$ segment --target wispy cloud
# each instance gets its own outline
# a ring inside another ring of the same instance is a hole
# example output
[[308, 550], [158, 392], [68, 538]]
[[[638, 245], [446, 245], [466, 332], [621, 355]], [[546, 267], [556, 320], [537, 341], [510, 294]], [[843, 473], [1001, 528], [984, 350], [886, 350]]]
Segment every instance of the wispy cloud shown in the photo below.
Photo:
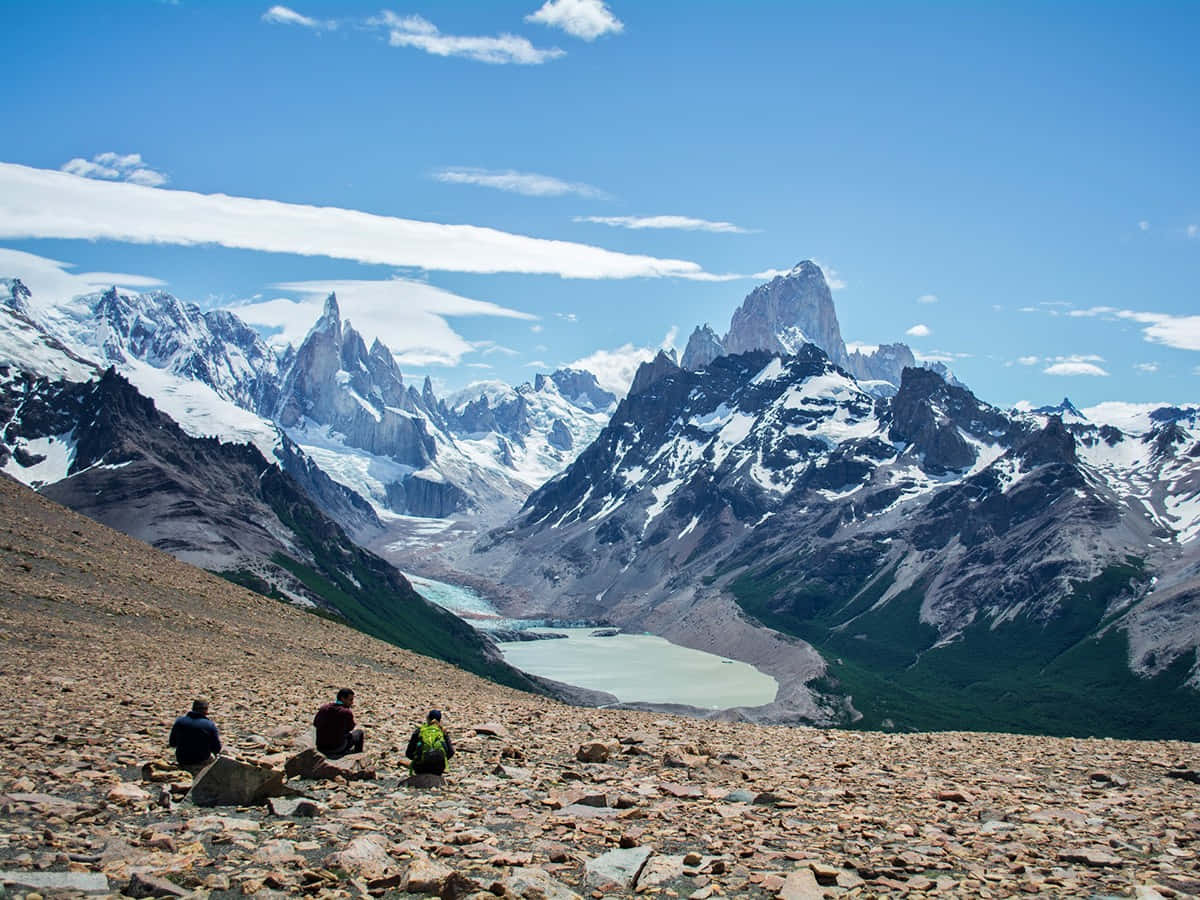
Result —
[[1150, 221], [1142, 220], [1137, 223], [1138, 229], [1144, 232], [1150, 230], [1151, 226]]
[[70, 160], [62, 166], [60, 170], [80, 177], [119, 181], [154, 187], [164, 184], [168, 181], [167, 176], [146, 166], [139, 153], [119, 154], [113, 152], [106, 152], [94, 156], [90, 161], [79, 157]]
[[528, 196], [551, 197], [570, 195], [598, 198], [607, 196], [603, 191], [588, 184], [566, 181], [552, 176], [535, 173], [525, 173], [511, 170], [493, 171], [477, 168], [447, 168], [434, 173], [433, 178], [446, 183], [476, 185]]
[[1134, 368], [1138, 371], [1151, 374], [1158, 372], [1159, 368], [1159, 364], [1152, 362], [1135, 363]]
[[272, 24], [293, 25], [319, 31], [336, 29], [338, 23], [334, 20], [319, 20], [301, 14], [287, 7], [280, 5], [274, 5], [261, 16], [262, 21]]
[[566, 364], [568, 368], [586, 369], [594, 374], [600, 386], [620, 396], [627, 393], [638, 368], [642, 363], [654, 359], [660, 349], [665, 350], [674, 349], [674, 342], [678, 334], [678, 328], [673, 326], [667, 333], [658, 347], [640, 347], [627, 343], [615, 349], [602, 349]]
[[1103, 362], [1103, 357], [1095, 355], [1073, 355], [1056, 357], [1051, 360], [1045, 360], [1050, 364], [1043, 370], [1043, 374], [1058, 376], [1106, 376], [1110, 374], [1096, 363]]
[[917, 297], [917, 303], [922, 304], [934, 304], [939, 302], [939, 298], [933, 294], [925, 294]]
[[[833, 267], [814, 259], [813, 261], [821, 270], [831, 290], [840, 290], [847, 287], [847, 283]], [[787, 276], [791, 270], [781, 269], [768, 269], [749, 275], [723, 276], [722, 280], [742, 279], [749, 278], [768, 281], [780, 276]]]
[[55, 171], [0, 162], [0, 238], [47, 238], [120, 241], [143, 244], [194, 245], [213, 244], [235, 248], [353, 260], [361, 262], [432, 270], [486, 273], [556, 274], [566, 278], [707, 277], [698, 263], [615, 252], [589, 245], [534, 238], [476, 226], [440, 224], [379, 215], [335, 207], [319, 207], [252, 198], [161, 189], [125, 183], [93, 180]]
[[1200, 351], [1200, 315], [1179, 316], [1170, 314], [1122, 309], [1106, 306], [1098, 306], [1085, 309], [1072, 310], [1067, 314], [1072, 317], [1099, 317], [1114, 320], [1129, 320], [1145, 326], [1143, 330], [1144, 339], [1149, 342], [1162, 344], [1180, 349]]
[[566, 313], [562, 312], [555, 312], [555, 317], [570, 323], [574, 323], [578, 321], [578, 317], [576, 313], [570, 312]]
[[1040, 362], [1040, 358], [1034, 354], [1030, 356], [1022, 356], [1017, 359], [1018, 363], [1025, 366], [1032, 366], [1036, 365]]
[[298, 295], [299, 299], [281, 298], [245, 303], [229, 308], [245, 321], [270, 331], [272, 343], [298, 345], [321, 314], [324, 300], [331, 292], [336, 293], [343, 320], [351, 322], [369, 343], [376, 337], [389, 347], [400, 364], [406, 366], [459, 365], [465, 356], [475, 353], [504, 352], [508, 349], [491, 342], [472, 343], [456, 332], [446, 320], [452, 317], [483, 316], [530, 320], [536, 316], [489, 302], [462, 297], [420, 281], [393, 279], [384, 281], [337, 280], [296, 282], [273, 285], [275, 289]]
[[77, 267], [73, 264], [55, 260], [29, 253], [0, 247], [0, 277], [20, 279], [31, 291], [33, 304], [38, 308], [57, 306], [78, 296], [114, 286], [129, 289], [160, 287], [165, 283], [156, 278], [136, 274], [105, 272], [89, 272], [77, 273], [68, 271]]
[[371, 19], [366, 24], [385, 28], [390, 46], [415, 48], [436, 56], [449, 57], [462, 57], [490, 64], [511, 64], [536, 65], [564, 56], [566, 52], [558, 48], [536, 48], [524, 37], [505, 33], [495, 36], [469, 36], [444, 34], [430, 21], [418, 15], [401, 16], [388, 10]]
[[913, 337], [927, 337], [932, 333], [931, 329], [925, 324], [916, 324], [905, 331], [906, 334]]
[[1186, 228], [1186, 234], [1188, 238], [1193, 239], [1200, 237], [1200, 225], [1194, 224], [1189, 224]]
[[614, 16], [602, 0], [548, 0], [536, 12], [526, 16], [525, 21], [557, 28], [586, 41], [592, 41], [605, 34], [623, 32], [624, 24]]
[[617, 216], [613, 217], [593, 216], [574, 216], [574, 222], [587, 222], [635, 230], [648, 229], [664, 229], [746, 234], [754, 232], [728, 222], [714, 221], [675, 215], [660, 215], [656, 216]]
[[920, 362], [940, 362], [948, 365], [959, 360], [973, 358], [973, 354], [959, 351], [935, 350], [924, 352], [915, 349], [913, 353], [916, 360]]

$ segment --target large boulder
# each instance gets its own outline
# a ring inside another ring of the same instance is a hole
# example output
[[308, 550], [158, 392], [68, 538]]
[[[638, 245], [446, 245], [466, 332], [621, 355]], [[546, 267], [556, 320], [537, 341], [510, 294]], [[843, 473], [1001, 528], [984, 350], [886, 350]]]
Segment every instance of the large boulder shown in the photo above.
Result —
[[204, 807], [221, 806], [250, 806], [263, 804], [268, 798], [291, 795], [291, 790], [285, 786], [285, 773], [273, 768], [251, 764], [221, 756], [197, 775], [187, 796], [193, 804]]
[[336, 759], [329, 759], [311, 746], [286, 759], [284, 770], [287, 778], [299, 777], [312, 780], [332, 780], [340, 777], [348, 781], [357, 780], [372, 780], [377, 776], [373, 759], [365, 754], [354, 754]]

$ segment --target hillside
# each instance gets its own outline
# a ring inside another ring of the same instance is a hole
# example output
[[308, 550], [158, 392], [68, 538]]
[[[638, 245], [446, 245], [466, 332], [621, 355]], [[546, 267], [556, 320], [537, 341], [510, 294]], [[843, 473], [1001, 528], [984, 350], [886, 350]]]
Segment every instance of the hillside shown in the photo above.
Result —
[[[668, 896], [883, 896], [917, 892], [998, 897], [1023, 892], [1070, 896], [1189, 896], [1200, 892], [1197, 744], [1076, 740], [959, 733], [892, 735], [697, 721], [660, 714], [575, 708], [499, 686], [239, 588], [54, 504], [5, 478], [0, 481], [0, 673], [9, 688], [0, 779], [0, 878], [10, 883], [53, 873], [102, 873], [115, 893], [136, 873], [163, 876], [216, 897], [275, 892], [334, 897], [387, 892], [412, 873], [443, 867], [432, 889], [456, 898], [489, 887], [513, 897], [593, 895], [610, 876], [598, 875], [620, 845], [639, 868], [637, 891]], [[289, 749], [317, 705], [346, 683], [358, 691], [357, 712], [381, 775], [376, 781], [300, 785], [321, 806], [315, 818], [273, 818], [258, 808], [208, 810], [156, 802], [163, 785], [139, 782], [141, 763], [163, 757], [169, 724], [195, 693], [208, 694], [229, 753], [251, 760]], [[434, 796], [397, 788], [401, 750], [414, 721], [430, 706], [442, 708], [458, 747], [447, 789]], [[606, 763], [578, 763], [575, 750], [593, 740], [623, 748]], [[632, 893], [633, 877], [604, 893]]]

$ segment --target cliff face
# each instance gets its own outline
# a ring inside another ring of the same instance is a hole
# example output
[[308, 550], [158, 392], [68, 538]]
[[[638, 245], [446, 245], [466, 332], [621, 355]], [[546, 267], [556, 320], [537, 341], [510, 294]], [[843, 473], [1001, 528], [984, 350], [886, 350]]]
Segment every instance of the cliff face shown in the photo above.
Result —
[[847, 368], [848, 358], [830, 291], [822, 272], [816, 264], [806, 260], [798, 264], [785, 275], [778, 276], [751, 292], [733, 315], [729, 331], [723, 342], [724, 351], [730, 355], [759, 350], [788, 355], [796, 352], [804, 342], [811, 342], [821, 348], [836, 365]]

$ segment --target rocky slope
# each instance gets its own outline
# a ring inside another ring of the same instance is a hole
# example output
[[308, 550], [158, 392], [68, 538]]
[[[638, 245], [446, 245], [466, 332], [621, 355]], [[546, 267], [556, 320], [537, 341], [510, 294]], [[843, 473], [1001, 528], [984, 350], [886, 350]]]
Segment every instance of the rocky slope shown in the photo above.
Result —
[[526, 589], [522, 614], [601, 617], [760, 666], [784, 684], [775, 705], [745, 714], [826, 723], [860, 715], [874, 728], [981, 727], [1087, 734], [1200, 736], [1200, 581], [1196, 580], [1194, 540], [1200, 525], [1197, 410], [1162, 410], [1152, 416], [1145, 433], [995, 409], [928, 369], [907, 368], [894, 398], [877, 400], [810, 343], [795, 355], [782, 358], [759, 352], [716, 358], [698, 373], [678, 368], [665, 356], [645, 365], [607, 428], [567, 471], [532, 494], [518, 519], [479, 542], [469, 565], [507, 586]]
[[[134, 881], [160, 893], [198, 891], [211, 896], [605, 896], [873, 897], [921, 894], [984, 897], [1019, 895], [1181, 897], [1200, 894], [1197, 744], [1124, 742], [953, 733], [894, 735], [695, 721], [662, 714], [576, 708], [501, 687], [263, 598], [187, 566], [0, 478], [0, 668], [10, 693], [0, 765], [0, 879], [15, 896], [72, 884], [115, 895]], [[208, 695], [229, 755], [274, 766], [301, 744], [314, 709], [342, 685], [354, 686], [375, 780], [288, 783], [314, 801], [302, 815], [273, 815], [267, 806], [200, 808], [179, 799], [191, 778], [148, 763], [164, 758], [169, 725], [198, 692]], [[416, 719], [432, 706], [442, 708], [458, 749], [445, 788], [433, 794], [401, 787], [403, 746]]]
[[[493, 646], [460, 620], [422, 599], [396, 569], [352, 541], [347, 528], [361, 537], [380, 530], [373, 511], [361, 499], [332, 482], [283, 439], [279, 462], [296, 476], [269, 462], [255, 446], [190, 437], [111, 368], [93, 380], [76, 381], [31, 374], [0, 360], [0, 467], [70, 507], [182, 558], [281, 600], [316, 608], [399, 645], [428, 652], [506, 682], [530, 686], [530, 682], [501, 661]], [[44, 347], [49, 368], [78, 365], [59, 348]], [[347, 525], [344, 529], [313, 502], [315, 495]]]

